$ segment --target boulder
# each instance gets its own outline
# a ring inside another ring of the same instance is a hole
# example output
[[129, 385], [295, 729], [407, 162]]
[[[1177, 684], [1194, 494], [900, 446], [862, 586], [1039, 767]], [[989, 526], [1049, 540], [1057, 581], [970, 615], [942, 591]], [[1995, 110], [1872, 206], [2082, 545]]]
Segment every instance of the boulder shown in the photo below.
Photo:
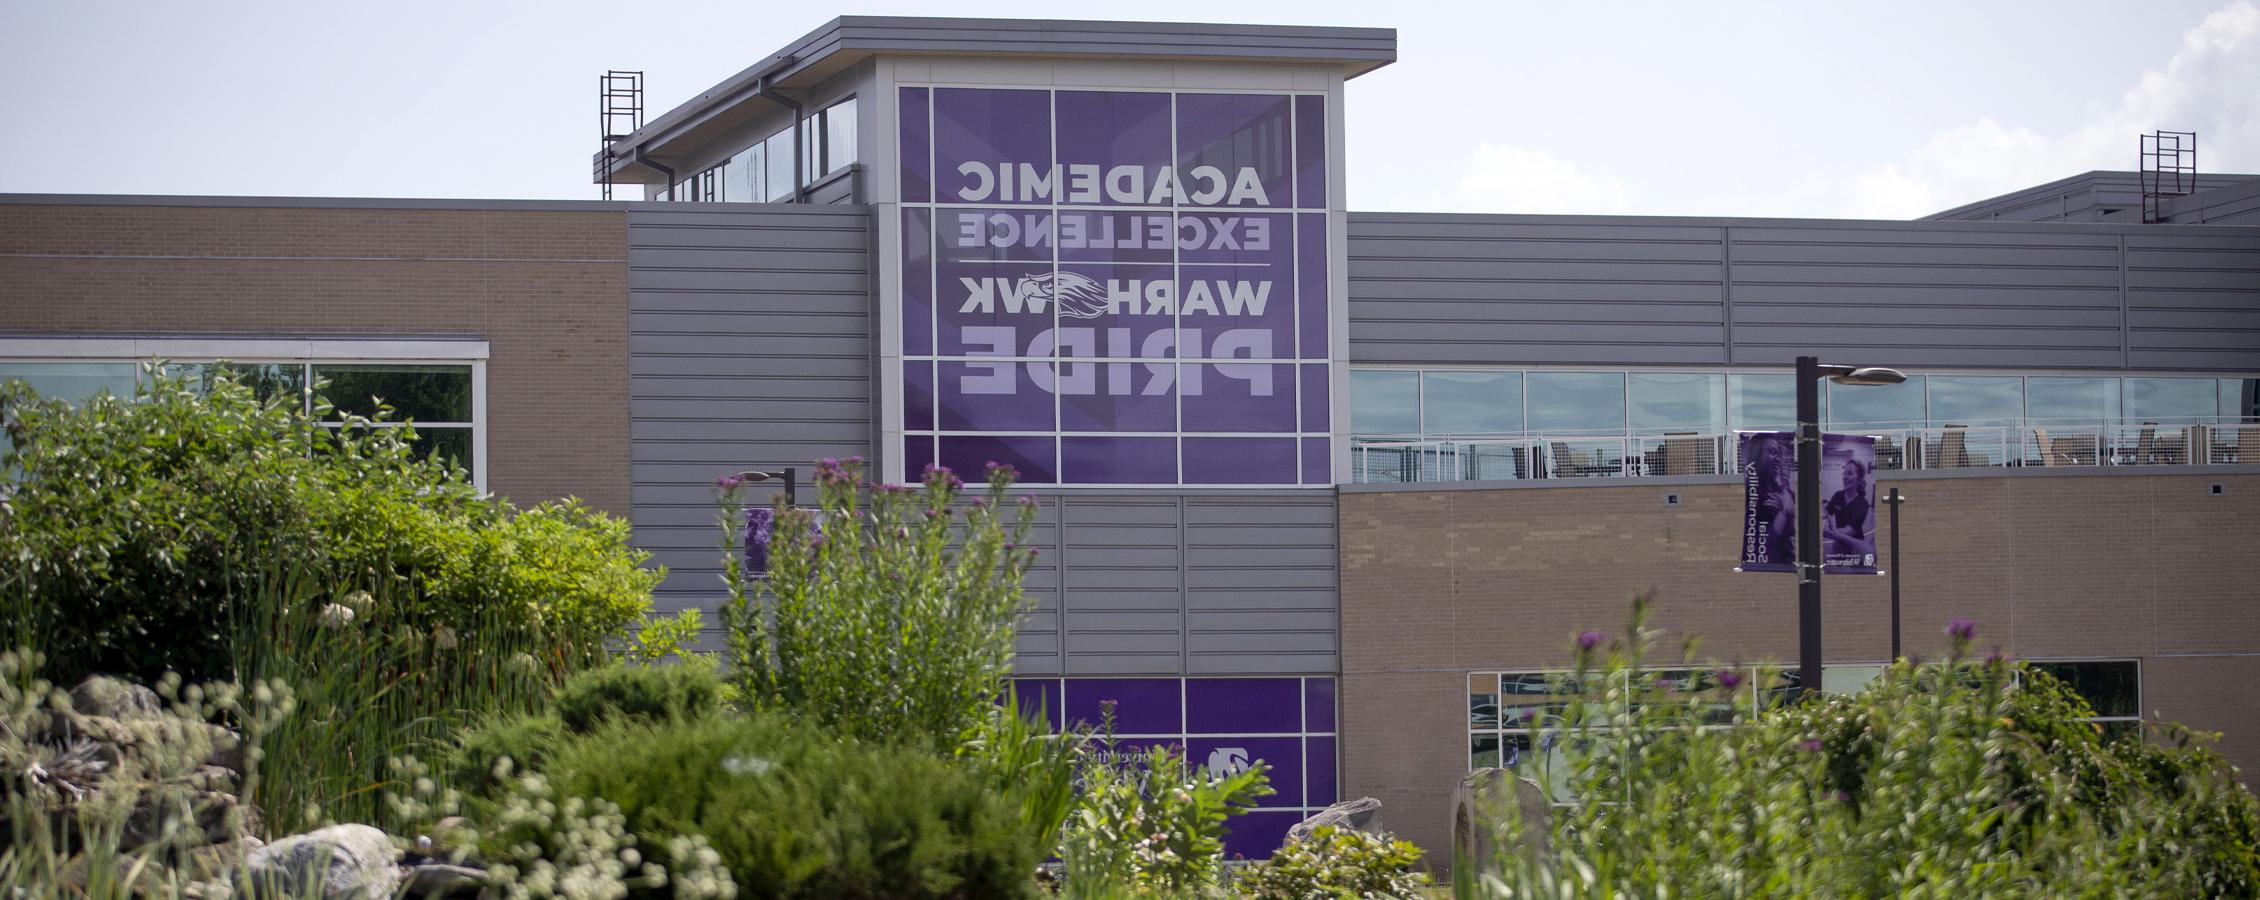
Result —
[[69, 692], [72, 709], [82, 715], [116, 719], [147, 719], [161, 717], [164, 708], [160, 696], [150, 688], [103, 675], [94, 675], [87, 678]]
[[401, 896], [407, 900], [450, 900], [479, 897], [487, 882], [487, 876], [483, 870], [474, 867], [434, 862], [416, 865], [410, 868], [404, 880]]
[[1376, 834], [1383, 833], [1380, 816], [1382, 802], [1370, 796], [1336, 803], [1291, 827], [1288, 833], [1288, 840], [1300, 840], [1319, 827], [1327, 826]]
[[405, 874], [397, 861], [399, 855], [389, 837], [382, 831], [366, 825], [348, 824], [328, 827], [309, 833], [276, 840], [247, 854], [244, 870], [237, 875], [239, 894], [252, 885], [259, 896], [304, 897], [315, 891], [326, 900], [388, 900], [395, 895]]

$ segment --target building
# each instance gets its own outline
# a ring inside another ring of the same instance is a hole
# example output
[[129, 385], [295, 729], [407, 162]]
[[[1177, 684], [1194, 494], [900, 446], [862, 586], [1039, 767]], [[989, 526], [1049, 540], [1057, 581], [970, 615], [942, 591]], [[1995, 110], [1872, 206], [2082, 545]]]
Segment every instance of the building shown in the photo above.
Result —
[[[604, 203], [14, 195], [0, 198], [0, 370], [62, 393], [130, 385], [133, 359], [261, 361], [280, 377], [437, 380], [451, 386], [417, 418], [490, 489], [522, 500], [572, 494], [633, 519], [637, 541], [670, 568], [662, 610], [716, 600], [711, 482], [718, 474], [862, 454], [887, 477], [1008, 460], [1041, 496], [1040, 553], [1018, 649], [1023, 688], [1073, 718], [1116, 700], [1123, 735], [1184, 741], [1196, 760], [1270, 762], [1280, 794], [1234, 824], [1234, 850], [1262, 854], [1302, 815], [1342, 797], [1381, 797], [1390, 827], [1438, 852], [1447, 845], [1450, 788], [1466, 770], [1518, 752], [1512, 721], [1581, 630], [1619, 625], [1633, 593], [1657, 588], [1659, 620], [1732, 663], [1794, 658], [1794, 588], [1787, 578], [1735, 573], [1740, 492], [1725, 442], [1734, 430], [1785, 427], [1795, 354], [1906, 369], [1907, 385], [1831, 391], [1830, 429], [1878, 435], [1882, 488], [1903, 490], [1907, 649], [1934, 654], [1948, 618], [1976, 619], [1982, 642], [2060, 665], [2114, 722], [2159, 716], [2222, 732], [2234, 761], [2260, 767], [2260, 587], [2232, 563], [2260, 529], [2260, 177], [2206, 176], [2176, 197], [2144, 192], [2138, 173], [2092, 172], [1914, 222], [1364, 213], [1343, 207], [1343, 82], [1396, 58], [1389, 29], [845, 17], [608, 145], [596, 177], [643, 187], [647, 200]], [[1829, 680], [1853, 684], [1889, 656], [1886, 578], [1828, 580]]]

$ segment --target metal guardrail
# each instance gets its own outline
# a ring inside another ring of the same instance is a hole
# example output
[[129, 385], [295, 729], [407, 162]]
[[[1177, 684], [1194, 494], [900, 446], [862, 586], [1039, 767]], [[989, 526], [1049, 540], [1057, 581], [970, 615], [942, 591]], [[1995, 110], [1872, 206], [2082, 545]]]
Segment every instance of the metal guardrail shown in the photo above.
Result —
[[[1731, 474], [1737, 445], [1732, 434], [1675, 433], [1631, 436], [1541, 435], [1455, 439], [1356, 439], [1352, 446], [1352, 479], [1360, 483], [1396, 483]], [[2260, 423], [2177, 425], [2151, 423], [2100, 425], [2029, 422], [2016, 425], [1883, 429], [1833, 428], [1876, 437], [1878, 470], [1930, 470], [2048, 466], [2260, 465]]]

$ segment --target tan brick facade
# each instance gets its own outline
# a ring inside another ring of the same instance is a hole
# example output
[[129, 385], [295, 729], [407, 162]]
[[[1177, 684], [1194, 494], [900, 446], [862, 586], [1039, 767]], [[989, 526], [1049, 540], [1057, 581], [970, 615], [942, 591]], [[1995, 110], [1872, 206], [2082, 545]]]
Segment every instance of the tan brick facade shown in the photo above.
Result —
[[[1700, 635], [1702, 655], [1720, 660], [1794, 662], [1797, 592], [1789, 574], [1736, 574], [1739, 484], [1624, 484], [1342, 494], [1343, 795], [1380, 797], [1391, 828], [1433, 850], [1447, 847], [1450, 788], [1467, 766], [1465, 675], [1472, 671], [1532, 669], [1563, 665], [1571, 637], [1581, 629], [1620, 630], [1635, 592], [1657, 591], [1655, 624], [1675, 633]], [[2144, 712], [2224, 734], [2223, 750], [2249, 773], [2260, 766], [2260, 585], [2245, 562], [2260, 531], [2260, 475], [2203, 472], [2152, 475], [2097, 471], [2092, 477], [2030, 475], [1885, 481], [1904, 490], [1903, 641], [1909, 654], [1936, 654], [1945, 646], [1941, 628], [1954, 617], [1976, 620], [1980, 644], [2031, 658], [2135, 658], [2141, 660]], [[1825, 581], [1825, 656], [1830, 663], [1880, 661], [1889, 655], [1888, 578], [1839, 576]]]
[[262, 337], [468, 336], [488, 341], [488, 484], [495, 492], [526, 502], [571, 495], [621, 516], [629, 512], [626, 220], [622, 212], [521, 209], [421, 209], [0, 204], [0, 335], [92, 336], [220, 335]]

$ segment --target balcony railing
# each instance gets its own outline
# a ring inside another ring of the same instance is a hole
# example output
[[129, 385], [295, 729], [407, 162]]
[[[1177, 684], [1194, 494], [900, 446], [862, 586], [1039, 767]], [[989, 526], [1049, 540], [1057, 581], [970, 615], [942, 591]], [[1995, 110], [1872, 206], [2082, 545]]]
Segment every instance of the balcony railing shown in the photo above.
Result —
[[[1830, 430], [1875, 436], [1878, 469], [1909, 470], [1977, 469], [2040, 466], [2148, 466], [2260, 464], [2260, 423], [2177, 425], [2150, 423], [2100, 425], [2055, 423], [2031, 420], [2015, 425], [1880, 429], [1834, 426]], [[1453, 439], [1358, 438], [1352, 442], [1353, 481], [1393, 483], [1732, 474], [1737, 446], [1732, 434], [1669, 433], [1631, 436], [1539, 435]]]

